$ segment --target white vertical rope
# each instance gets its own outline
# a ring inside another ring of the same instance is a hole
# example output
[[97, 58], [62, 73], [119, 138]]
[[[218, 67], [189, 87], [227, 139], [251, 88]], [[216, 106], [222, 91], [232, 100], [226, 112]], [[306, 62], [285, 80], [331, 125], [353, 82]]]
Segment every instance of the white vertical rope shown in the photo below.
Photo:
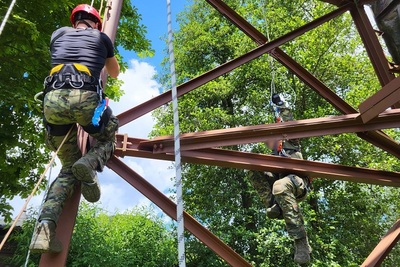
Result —
[[177, 233], [178, 243], [178, 253], [179, 267], [186, 267], [185, 253], [184, 232], [183, 204], [182, 189], [181, 164], [180, 144], [179, 133], [180, 135], [179, 124], [178, 105], [177, 96], [176, 79], [174, 53], [172, 41], [173, 37], [171, 21], [171, 7], [170, 0], [167, 0], [167, 9], [168, 31], [168, 44], [169, 58], [171, 79], [172, 93], [173, 110], [174, 128], [174, 136], [175, 158], [176, 182], [177, 206], [177, 217], [178, 229]]
[[[32, 240], [36, 230], [38, 223], [38, 221], [46, 199], [49, 192], [49, 188], [50, 188], [52, 172], [53, 166], [51, 166], [49, 170], [49, 173], [46, 186], [45, 193], [42, 199], [36, 218], [35, 223], [32, 234], [31, 240]], [[30, 251], [28, 248], [28, 250], [25, 262], [24, 267], [28, 267], [30, 256]], [[28, 245], [29, 247], [29, 244]]]
[[1, 25], [0, 26], [0, 35], [1, 35], [6, 23], [11, 12], [16, 2], [16, 0], [13, 0], [10, 5], [3, 20]]

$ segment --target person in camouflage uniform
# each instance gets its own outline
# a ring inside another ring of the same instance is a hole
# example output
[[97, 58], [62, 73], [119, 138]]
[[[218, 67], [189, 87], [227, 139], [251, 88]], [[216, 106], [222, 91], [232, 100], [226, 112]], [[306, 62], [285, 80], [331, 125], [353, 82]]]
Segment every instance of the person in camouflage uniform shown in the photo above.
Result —
[[[289, 172], [285, 173], [275, 174], [269, 172], [249, 171], [249, 177], [251, 182], [257, 191], [262, 201], [267, 208], [267, 216], [272, 219], [284, 219], [289, 236], [294, 240], [295, 250], [294, 261], [300, 264], [304, 264], [310, 261], [311, 248], [309, 244], [302, 214], [298, 203], [305, 199], [311, 186], [310, 181], [307, 177], [302, 177]], [[282, 148], [277, 148], [279, 142], [273, 141], [266, 142], [267, 147], [273, 150], [273, 155], [277, 155], [287, 157], [298, 159], [303, 159], [300, 147], [300, 143], [298, 139], [286, 140], [281, 143]], [[283, 121], [288, 121], [293, 120], [293, 116], [291, 110], [284, 106], [284, 102], [274, 101], [278, 106], [279, 114]]]
[[[113, 114], [109, 107], [104, 107], [99, 125], [93, 124], [92, 120], [95, 110], [103, 96], [101, 88], [100, 74], [104, 66], [110, 76], [117, 77], [119, 73], [119, 65], [114, 55], [114, 50], [112, 42], [108, 36], [101, 32], [101, 19], [97, 11], [89, 5], [81, 4], [73, 10], [70, 17], [73, 27], [64, 27], [57, 30], [53, 33], [50, 46], [53, 69], [45, 81], [43, 109], [46, 132], [46, 144], [53, 151], [59, 149], [58, 156], [62, 165], [60, 173], [51, 185], [41, 211], [30, 247], [31, 252], [41, 253], [48, 252], [56, 253], [62, 251], [62, 243], [55, 237], [56, 226], [65, 202], [73, 193], [76, 186], [81, 186], [82, 194], [88, 202], [97, 202], [100, 197], [100, 187], [97, 177], [97, 171], [101, 172], [114, 151], [115, 145], [115, 133], [118, 128], [118, 120]], [[95, 139], [94, 144], [87, 153], [83, 156], [78, 144], [77, 135], [78, 130], [77, 123]], [[64, 145], [60, 146], [65, 137]]]

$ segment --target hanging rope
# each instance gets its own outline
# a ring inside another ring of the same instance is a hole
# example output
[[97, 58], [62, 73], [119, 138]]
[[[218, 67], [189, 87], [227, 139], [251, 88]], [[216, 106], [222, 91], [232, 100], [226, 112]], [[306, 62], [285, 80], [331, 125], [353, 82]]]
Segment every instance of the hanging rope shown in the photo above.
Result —
[[[276, 70], [274, 66], [274, 60], [272, 56], [270, 56], [268, 60], [269, 66], [270, 64], [271, 74], [270, 95], [272, 98], [273, 94], [277, 93], [276, 86]], [[266, 31], [267, 42], [271, 42], [270, 34], [269, 25], [266, 14], [267, 11], [265, 7], [267, 6], [267, 1], [265, 0], [261, 3], [262, 8], [264, 23], [265, 23]], [[281, 82], [281, 84], [285, 84], [287, 86], [293, 91], [292, 94], [285, 93], [281, 90], [279, 93], [280, 94], [286, 99], [284, 100], [289, 100], [293, 105], [296, 101], [296, 93], [292, 86], [290, 86], [289, 82]], [[273, 103], [270, 100], [270, 106], [275, 110]], [[285, 75], [286, 79], [288, 78]]]
[[[99, 10], [99, 14], [101, 14], [103, 8], [103, 4], [105, 0], [102, 0], [101, 3]], [[103, 19], [104, 23], [103, 22], [104, 26], [107, 20]], [[92, 7], [93, 5], [93, 0], [92, 1]], [[109, 6], [108, 4], [107, 6]]]
[[0, 245], [0, 252], [12, 231], [15, 227], [16, 224], [25, 210], [29, 202], [36, 192], [46, 173], [53, 163], [59, 151], [65, 142], [67, 138], [71, 132], [74, 126], [72, 126], [64, 138], [59, 147], [53, 155], [50, 161], [43, 172], [31, 193], [25, 202], [19, 213], [15, 219], [13, 223], [4, 237]]
[[13, 0], [10, 5], [3, 20], [1, 25], [0, 26], [0, 35], [1, 35], [6, 23], [11, 12], [16, 2], [16, 0]]
[[179, 267], [186, 267], [185, 253], [184, 232], [183, 204], [182, 189], [181, 164], [180, 144], [179, 133], [180, 133], [179, 126], [179, 122], [178, 105], [177, 96], [176, 79], [175, 66], [174, 53], [172, 41], [173, 38], [171, 20], [171, 11], [170, 0], [167, 0], [167, 9], [168, 31], [168, 44], [169, 58], [171, 79], [172, 93], [173, 110], [174, 126], [174, 135], [175, 157], [176, 181], [177, 207], [178, 238], [178, 253]]
[[[48, 191], [49, 193], [50, 184], [52, 173], [53, 166], [51, 165], [49, 172], [44, 197], [43, 195], [42, 201], [40, 205], [39, 211], [36, 218], [34, 228], [32, 229], [36, 229], [37, 226], [39, 222], [38, 221], [41, 212], [45, 201], [47, 197]], [[30, 251], [28, 248], [28, 250], [25, 262], [24, 267], [27, 267], [29, 262], [30, 255]], [[35, 230], [34, 230], [32, 234], [32, 239], [35, 233]]]

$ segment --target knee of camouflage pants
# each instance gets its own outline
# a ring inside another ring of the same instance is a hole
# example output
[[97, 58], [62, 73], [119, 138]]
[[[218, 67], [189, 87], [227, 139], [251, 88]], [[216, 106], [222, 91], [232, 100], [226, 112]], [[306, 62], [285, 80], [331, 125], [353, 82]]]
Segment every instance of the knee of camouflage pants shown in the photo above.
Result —
[[[293, 239], [300, 239], [306, 237], [306, 233], [304, 225], [304, 221], [296, 197], [297, 196], [303, 193], [304, 188], [297, 188], [293, 183], [289, 177], [285, 177], [281, 179], [276, 181], [273, 187], [273, 194], [282, 211], [288, 233]], [[300, 177], [297, 178], [301, 179]]]
[[84, 157], [94, 164], [93, 164], [96, 170], [101, 172], [106, 164], [108, 160], [114, 152], [115, 148], [115, 134], [118, 129], [118, 118], [113, 115], [111, 115], [110, 119], [103, 132], [101, 133], [92, 134], [91, 136], [95, 138], [96, 140], [94, 144], [88, 152]]
[[285, 193], [293, 194], [296, 197], [297, 201], [301, 201], [298, 197], [302, 196], [301, 200], [302, 200], [306, 197], [301, 195], [305, 194], [304, 193], [304, 190], [306, 190], [306, 184], [304, 180], [300, 177], [295, 175], [289, 175], [285, 177], [276, 181], [273, 186], [273, 195], [277, 195]]
[[60, 215], [65, 204], [66, 200], [70, 198], [74, 191], [75, 187], [78, 183], [72, 173], [65, 173], [61, 172], [58, 176], [53, 182], [50, 187], [46, 197], [45, 203], [43, 205], [41, 213], [38, 221], [45, 220], [49, 220], [53, 221], [57, 224]]
[[256, 190], [262, 201], [265, 206], [268, 207], [272, 206], [272, 192], [271, 187], [268, 181], [265, 176], [265, 173], [261, 171], [249, 171], [249, 173], [248, 177], [251, 183]]

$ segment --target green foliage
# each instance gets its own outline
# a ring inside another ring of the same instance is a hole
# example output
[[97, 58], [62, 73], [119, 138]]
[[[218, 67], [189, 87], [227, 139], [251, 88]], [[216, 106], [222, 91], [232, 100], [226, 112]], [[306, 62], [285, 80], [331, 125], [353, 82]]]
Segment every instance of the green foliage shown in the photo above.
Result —
[[[5, 201], [17, 195], [25, 197], [33, 188], [43, 170], [43, 165], [49, 160], [49, 152], [44, 145], [43, 127], [41, 121], [41, 105], [34, 101], [34, 95], [42, 90], [44, 78], [48, 75], [50, 67], [50, 60], [49, 45], [52, 32], [61, 26], [70, 25], [69, 16], [72, 9], [82, 1], [74, 0], [48, 1], [27, 0], [25, 1], [17, 1], [7, 22], [0, 38], [0, 96], [0, 115], [2, 119], [0, 130], [0, 216], [10, 220], [10, 207]], [[130, 1], [124, 1], [119, 28], [115, 43], [116, 51], [121, 47], [127, 50], [133, 50], [143, 55], [151, 56], [153, 52], [150, 48], [150, 41], [145, 38], [146, 27], [140, 23], [141, 17], [136, 8], [131, 5]], [[120, 89], [121, 81], [114, 79], [109, 79], [107, 85], [107, 93], [110, 98], [118, 100], [123, 93]], [[1, 21], [7, 11], [10, 1], [0, 0], [0, 7]], [[122, 70], [127, 69], [127, 63], [118, 55]], [[94, 6], [99, 8], [101, 0], [94, 1]]]
[[[85, 202], [80, 206], [72, 238], [66, 266], [70, 267], [79, 266], [120, 266], [169, 267], [177, 264], [177, 253], [175, 235], [166, 226], [162, 219], [155, 214], [155, 211], [150, 208], [137, 208], [123, 213], [119, 213], [111, 215], [106, 212], [95, 205], [90, 205]], [[14, 257], [13, 262], [16, 266], [22, 266], [25, 261], [26, 255], [34, 224], [34, 220], [30, 219], [23, 225], [23, 230], [12, 238], [18, 241], [18, 250]], [[29, 266], [37, 266], [39, 259], [39, 255], [30, 255]]]
[[[242, 170], [190, 164], [183, 164], [184, 209], [255, 266], [296, 266], [293, 260], [293, 244], [287, 235], [283, 221], [267, 220], [264, 207], [248, 180], [246, 171]], [[179, 98], [180, 132], [192, 132], [268, 123], [273, 122], [273, 114], [269, 103], [273, 86], [286, 96], [294, 111], [296, 119], [314, 118], [342, 114], [329, 103], [268, 55], [264, 55], [194, 90]], [[379, 240], [397, 219], [400, 203], [398, 189], [314, 178], [315, 191], [301, 204], [313, 250], [311, 266], [359, 266], [370, 253]], [[346, 13], [302, 35], [279, 47], [355, 108], [381, 87], [350, 16]], [[257, 45], [204, 1], [193, 0], [193, 5], [179, 15], [180, 30], [174, 33], [175, 61], [178, 85], [254, 49]], [[333, 10], [334, 6], [318, 1], [299, 0], [271, 1], [247, 1], [227, 0], [226, 3], [258, 29], [273, 40]], [[306, 159], [394, 171], [399, 171], [398, 159], [366, 142], [353, 134], [337, 135], [302, 139], [303, 154]], [[192, 236], [187, 235], [187, 266], [228, 266]], [[153, 113], [157, 120], [152, 136], [173, 134], [172, 106], [166, 105]], [[227, 148], [235, 150], [267, 152], [264, 146], [257, 143]], [[397, 247], [382, 265], [391, 267], [400, 261]], [[167, 71], [160, 79], [166, 89], [170, 87], [169, 75]], [[387, 134], [399, 141], [399, 131], [389, 130]]]

